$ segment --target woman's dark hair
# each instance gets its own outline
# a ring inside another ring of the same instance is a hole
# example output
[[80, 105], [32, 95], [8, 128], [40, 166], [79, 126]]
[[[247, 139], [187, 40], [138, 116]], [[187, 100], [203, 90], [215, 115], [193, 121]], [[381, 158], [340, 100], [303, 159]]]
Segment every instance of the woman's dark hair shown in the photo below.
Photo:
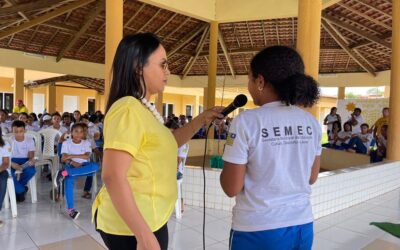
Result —
[[337, 110], [337, 108], [336, 107], [332, 107], [330, 111], [330, 114], [332, 114], [333, 110]]
[[345, 122], [343, 126], [343, 130], [345, 131], [346, 124], [347, 125], [349, 125], [350, 129], [351, 132], [352, 130], [352, 124], [349, 122]]
[[98, 116], [94, 114], [92, 114], [89, 118], [88, 120], [93, 123], [96, 123], [98, 120]]
[[109, 96], [106, 109], [106, 114], [114, 102], [123, 97], [128, 96], [132, 96], [138, 99], [141, 99], [146, 96], [146, 91], [145, 82], [142, 74], [143, 68], [146, 64], [150, 56], [160, 45], [160, 41], [158, 37], [151, 33], [137, 33], [139, 34], [128, 35], [123, 38], [119, 44], [114, 58], [112, 70], [112, 78]]
[[57, 116], [61, 118], [61, 116], [59, 112], [55, 112], [50, 116], [54, 117], [52, 116]]
[[3, 112], [7, 117], [8, 115], [8, 114], [7, 110], [3, 109], [0, 109], [0, 112]]
[[304, 64], [301, 57], [296, 50], [285, 46], [272, 46], [264, 49], [254, 56], [250, 64], [252, 77], [255, 78], [262, 76], [264, 80], [273, 86], [281, 101], [287, 105], [297, 105], [305, 107], [310, 107], [314, 105], [319, 98], [319, 93], [318, 83], [311, 77], [304, 74]]
[[364, 127], [369, 128], [369, 125], [366, 123], [364, 123], [360, 125], [360, 127]]
[[5, 142], [2, 135], [2, 129], [0, 126], [0, 147], [3, 147], [5, 144]]
[[30, 115], [33, 119], [33, 121], [38, 121], [37, 115], [36, 114], [32, 112], [31, 114], [30, 112]]

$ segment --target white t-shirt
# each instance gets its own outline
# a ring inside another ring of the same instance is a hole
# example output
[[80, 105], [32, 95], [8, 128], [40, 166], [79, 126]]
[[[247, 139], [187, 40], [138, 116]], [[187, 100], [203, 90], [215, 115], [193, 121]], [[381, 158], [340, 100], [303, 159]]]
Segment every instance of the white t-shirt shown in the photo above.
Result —
[[88, 127], [88, 132], [91, 137], [94, 138], [94, 136], [96, 133], [100, 133], [100, 131], [98, 127], [98, 126], [91, 122], [89, 122]]
[[3, 157], [11, 157], [11, 148], [10, 144], [6, 141], [5, 140], [5, 145], [2, 147], [0, 147], [0, 164], [1, 166], [3, 164], [2, 159], [3, 161]]
[[253, 232], [309, 223], [313, 221], [312, 207], [310, 201], [311, 188], [309, 182], [312, 166], [316, 156], [321, 155], [321, 141], [322, 133], [320, 125], [311, 114], [295, 106], [287, 106], [279, 102], [271, 102], [259, 108], [242, 112], [233, 120], [227, 140], [223, 157], [224, 161], [236, 164], [243, 164], [247, 165], [244, 182], [244, 187], [236, 197], [236, 204], [233, 209], [232, 228], [235, 230]]
[[366, 139], [368, 140], [367, 142], [363, 142], [364, 146], [368, 149], [366, 150], [369, 150], [371, 142], [373, 138], [373, 135], [370, 133], [363, 134], [359, 133], [358, 136], [358, 137], [362, 139]]
[[179, 158], [183, 158], [183, 161], [179, 163], [178, 170], [179, 172], [183, 174], [184, 170], [184, 161], [186, 160], [188, 153], [189, 149], [189, 145], [187, 144], [182, 145], [179, 149], [178, 147], [178, 156]]
[[343, 143], [344, 143], [348, 144], [350, 140], [352, 135], [352, 131], [341, 131], [338, 133], [338, 137], [342, 139], [346, 138], [344, 137], [349, 137], [349, 139], [347, 139], [347, 140], [343, 142], [341, 141], [337, 141], [336, 144], [336, 145], [340, 146]]
[[[327, 121], [328, 123], [338, 121], [338, 117], [337, 113], [336, 115], [332, 115], [330, 114], [326, 117], [327, 119]], [[327, 126], [330, 131], [332, 130], [332, 124], [328, 124]]]
[[[80, 140], [82, 141], [78, 144], [75, 143], [71, 140], [73, 139], [70, 139], [63, 142], [61, 152], [63, 154], [77, 155], [81, 155], [87, 153], [87, 152], [91, 153], [91, 151], [92, 151], [90, 142], [86, 140]], [[83, 163], [89, 161], [84, 159], [78, 158], [72, 158], [72, 160], [79, 163]]]
[[32, 137], [28, 135], [25, 134], [24, 139], [24, 140], [20, 142], [16, 140], [14, 136], [12, 138], [12, 158], [28, 158], [28, 153], [31, 151], [35, 151], [35, 143]]
[[[360, 126], [364, 123], [364, 119], [360, 114], [359, 116], [354, 118], [357, 120], [358, 124], [354, 126], [352, 124], [352, 130], [353, 134], [356, 134], [361, 133], [361, 128]], [[353, 120], [352, 119], [351, 115], [350, 118], [347, 120], [349, 121]]]
[[6, 122], [2, 123], [0, 123], [1, 128], [2, 130], [2, 134], [5, 135], [12, 132], [11, 124]]

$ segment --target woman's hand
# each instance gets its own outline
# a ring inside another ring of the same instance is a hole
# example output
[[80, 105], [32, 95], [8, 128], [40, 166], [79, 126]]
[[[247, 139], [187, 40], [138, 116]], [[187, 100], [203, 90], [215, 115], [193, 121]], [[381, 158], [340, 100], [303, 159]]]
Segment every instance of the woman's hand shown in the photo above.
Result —
[[199, 116], [202, 120], [204, 124], [208, 125], [217, 119], [223, 119], [224, 117], [221, 113], [224, 108], [224, 107], [217, 106], [215, 107], [214, 107], [204, 111], [204, 112], [199, 115]]
[[137, 238], [137, 250], [159, 250], [161, 249], [159, 244], [155, 236], [151, 231], [150, 233], [143, 237], [139, 238]]

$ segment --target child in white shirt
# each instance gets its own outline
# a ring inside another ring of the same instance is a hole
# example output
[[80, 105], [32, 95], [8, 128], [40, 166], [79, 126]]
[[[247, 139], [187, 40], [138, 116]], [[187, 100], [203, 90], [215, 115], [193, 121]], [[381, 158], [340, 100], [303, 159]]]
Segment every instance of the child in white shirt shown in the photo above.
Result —
[[[11, 171], [14, 181], [17, 202], [21, 202], [25, 200], [25, 195], [28, 189], [27, 184], [29, 181], [36, 173], [34, 157], [35, 149], [35, 143], [32, 137], [25, 135], [25, 122], [17, 120], [12, 123], [13, 138], [12, 136], [12, 158]], [[21, 172], [21, 177], [17, 180], [16, 171]]]
[[80, 213], [74, 208], [74, 204], [73, 193], [75, 177], [92, 175], [99, 170], [99, 166], [95, 163], [89, 162], [91, 151], [91, 146], [89, 141], [83, 139], [85, 135], [84, 132], [84, 127], [81, 123], [76, 123], [71, 127], [72, 135], [72, 139], [69, 139], [63, 142], [61, 151], [62, 155], [61, 161], [65, 164], [65, 170], [59, 171], [56, 176], [55, 181], [55, 185], [57, 186], [65, 179], [65, 191], [67, 202], [67, 212], [69, 216], [73, 219], [77, 219]]
[[364, 154], [369, 154], [370, 145], [373, 138], [373, 136], [369, 131], [369, 125], [365, 123], [361, 125], [361, 133], [353, 135], [349, 142], [345, 147], [346, 148], [348, 152], [354, 152]]

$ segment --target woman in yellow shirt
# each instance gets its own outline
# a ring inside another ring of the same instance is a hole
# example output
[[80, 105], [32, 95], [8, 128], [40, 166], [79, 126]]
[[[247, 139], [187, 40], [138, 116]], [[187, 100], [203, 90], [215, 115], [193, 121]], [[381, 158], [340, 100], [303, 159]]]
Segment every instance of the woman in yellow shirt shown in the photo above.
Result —
[[183, 127], [171, 133], [163, 124], [163, 119], [149, 102], [151, 96], [164, 90], [169, 74], [166, 53], [158, 38], [150, 33], [142, 33], [124, 37], [118, 46], [113, 64], [113, 76], [106, 111], [104, 126], [104, 150], [102, 178], [105, 185], [101, 189], [93, 205], [93, 214], [96, 226], [108, 248], [121, 250], [126, 249], [168, 249], [168, 236], [167, 223], [172, 213], [177, 198], [176, 181], [177, 149], [184, 144], [205, 124], [217, 118], [222, 118], [220, 114], [221, 108], [214, 108], [204, 112]]

